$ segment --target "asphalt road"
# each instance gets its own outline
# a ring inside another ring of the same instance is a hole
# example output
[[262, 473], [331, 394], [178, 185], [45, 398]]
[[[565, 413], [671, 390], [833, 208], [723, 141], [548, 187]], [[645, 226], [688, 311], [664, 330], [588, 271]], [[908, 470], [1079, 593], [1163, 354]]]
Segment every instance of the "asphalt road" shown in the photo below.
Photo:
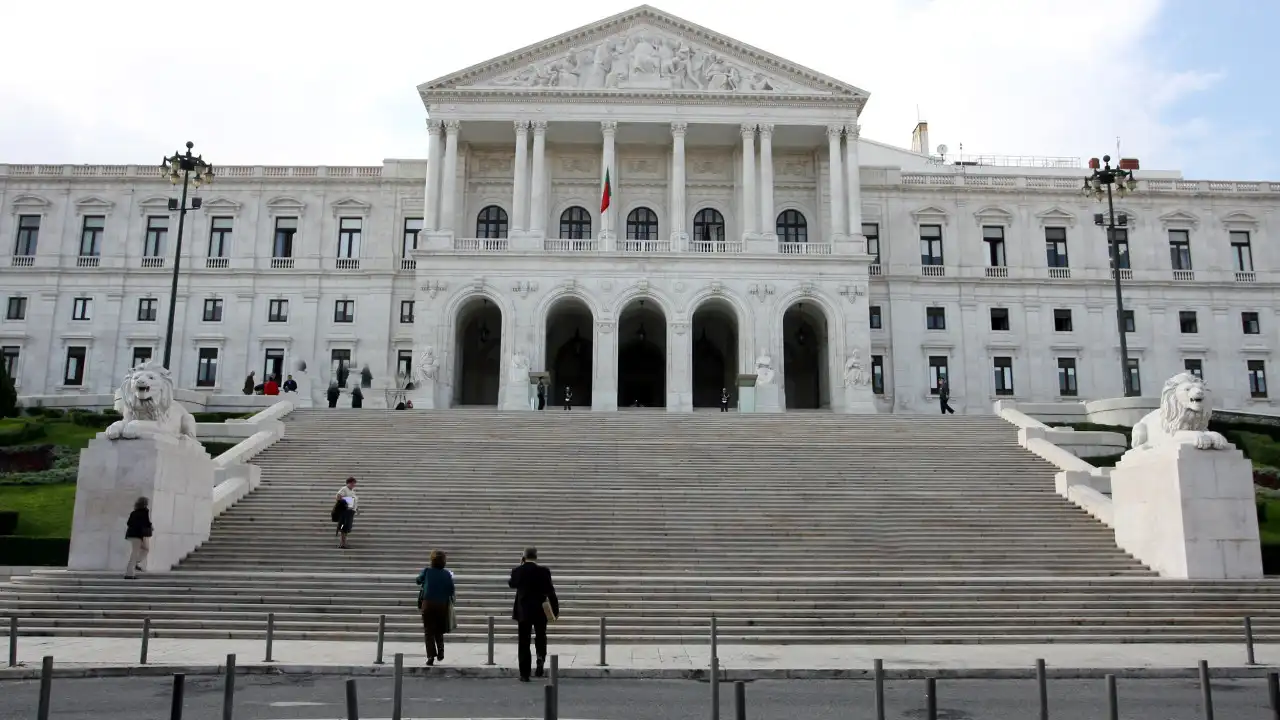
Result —
[[[569, 720], [709, 720], [709, 686], [705, 682], [641, 680], [578, 680], [561, 683], [560, 717]], [[543, 718], [543, 686], [507, 680], [407, 678], [404, 683], [404, 716], [408, 718]], [[792, 720], [872, 720], [873, 685], [867, 680], [841, 681], [758, 681], [747, 684], [747, 717]], [[164, 678], [117, 678], [55, 681], [51, 711], [53, 720], [134, 720], [169, 717], [171, 681]], [[344, 677], [256, 676], [237, 678], [235, 712], [237, 720], [325, 720], [346, 718]], [[938, 720], [1035, 720], [1038, 708], [1034, 681], [1004, 681], [953, 680], [938, 683]], [[1124, 720], [1203, 720], [1199, 686], [1195, 680], [1122, 680], [1119, 685], [1120, 717]], [[1050, 717], [1054, 720], [1107, 720], [1104, 681], [1057, 681], [1050, 682]], [[1265, 680], [1221, 680], [1213, 683], [1215, 716], [1224, 720], [1273, 720], [1267, 706]], [[222, 717], [223, 686], [220, 677], [188, 678], [184, 719], [213, 720]], [[886, 720], [927, 720], [923, 681], [897, 681], [886, 683]], [[0, 681], [0, 720], [28, 720], [36, 715], [39, 681]], [[379, 678], [358, 679], [359, 717], [369, 720], [390, 717], [392, 680]], [[723, 685], [721, 718], [733, 720], [732, 686]]]

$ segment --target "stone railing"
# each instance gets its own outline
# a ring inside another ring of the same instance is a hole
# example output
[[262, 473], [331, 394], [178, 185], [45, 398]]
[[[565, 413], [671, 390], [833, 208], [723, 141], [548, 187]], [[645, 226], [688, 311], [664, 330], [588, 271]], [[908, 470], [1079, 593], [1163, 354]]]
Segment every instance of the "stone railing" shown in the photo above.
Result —
[[[216, 179], [255, 178], [288, 179], [295, 178], [309, 180], [328, 177], [350, 179], [380, 179], [383, 174], [383, 166], [217, 166], [214, 170]], [[144, 165], [0, 165], [0, 177], [56, 177], [79, 178], [162, 178], [158, 166]]]
[[244, 438], [213, 460], [215, 467], [213, 497], [213, 516], [216, 517], [231, 507], [240, 499], [259, 486], [261, 479], [260, 468], [250, 463], [251, 459], [283, 438], [285, 434], [285, 423], [281, 420], [295, 409], [292, 400], [286, 399], [275, 403], [270, 407], [246, 419], [240, 420], [229, 420], [224, 423], [199, 423], [197, 430], [198, 437], [206, 439], [229, 438]]
[[[987, 175], [971, 172], [948, 171], [947, 172], [927, 173], [901, 173], [901, 184], [905, 186], [923, 187], [1022, 188], [1052, 190], [1077, 191], [1083, 186], [1083, 177], [1051, 177], [1027, 175]], [[1280, 182], [1200, 181], [1190, 180], [1154, 179], [1139, 181], [1138, 194], [1147, 191], [1158, 193], [1177, 193], [1255, 195], [1280, 193]]]

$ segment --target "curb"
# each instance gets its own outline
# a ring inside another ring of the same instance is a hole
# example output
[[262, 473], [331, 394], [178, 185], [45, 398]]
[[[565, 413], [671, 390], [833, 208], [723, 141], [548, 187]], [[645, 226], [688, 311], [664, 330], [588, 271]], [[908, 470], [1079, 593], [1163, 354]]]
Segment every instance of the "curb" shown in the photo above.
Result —
[[[226, 671], [223, 665], [167, 665], [155, 664], [54, 668], [54, 679], [73, 679], [132, 677], [165, 677], [180, 673], [190, 676], [220, 676]], [[362, 677], [390, 677], [395, 673], [392, 665], [310, 665], [257, 663], [236, 666], [236, 676], [288, 676], [292, 675]], [[915, 680], [929, 678], [952, 680], [1022, 680], [1035, 678], [1034, 668], [886, 668], [883, 676], [889, 680]], [[723, 669], [720, 681], [803, 680], [873, 680], [873, 671], [868, 669]], [[668, 680], [707, 681], [711, 673], [704, 669], [676, 669], [598, 668], [561, 668], [558, 676], [563, 679]], [[1049, 679], [1075, 680], [1103, 678], [1113, 674], [1119, 679], [1195, 679], [1199, 677], [1197, 668], [1047, 668], [1046, 675]], [[516, 671], [511, 668], [466, 667], [446, 668], [404, 667], [404, 675], [412, 677], [494, 679], [516, 679]], [[1270, 665], [1211, 667], [1211, 677], [1221, 679], [1260, 679], [1275, 671]], [[16, 668], [0, 669], [0, 681], [40, 679], [40, 668], [23, 664]]]

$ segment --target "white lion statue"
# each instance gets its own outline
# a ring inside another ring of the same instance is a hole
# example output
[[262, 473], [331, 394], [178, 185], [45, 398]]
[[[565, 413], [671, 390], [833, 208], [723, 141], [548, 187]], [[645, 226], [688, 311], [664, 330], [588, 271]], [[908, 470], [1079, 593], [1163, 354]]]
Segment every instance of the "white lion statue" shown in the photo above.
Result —
[[170, 372], [159, 363], [150, 362], [132, 369], [126, 376], [119, 390], [122, 419], [110, 425], [106, 430], [106, 437], [111, 440], [134, 439], [152, 436], [168, 436], [196, 442], [197, 426], [194, 417], [182, 406], [174, 401], [174, 385]]
[[772, 367], [772, 361], [770, 355], [762, 355], [756, 358], [755, 367], [757, 378], [757, 384], [763, 386], [771, 384], [774, 378], [774, 370]]
[[1184, 372], [1176, 375], [1165, 382], [1161, 394], [1160, 408], [1146, 415], [1132, 430], [1132, 447], [1136, 450], [1146, 450], [1170, 444], [1190, 444], [1199, 449], [1221, 450], [1230, 446], [1227, 440], [1219, 433], [1207, 431], [1212, 412], [1209, 406], [1209, 394], [1202, 380], [1194, 374]]

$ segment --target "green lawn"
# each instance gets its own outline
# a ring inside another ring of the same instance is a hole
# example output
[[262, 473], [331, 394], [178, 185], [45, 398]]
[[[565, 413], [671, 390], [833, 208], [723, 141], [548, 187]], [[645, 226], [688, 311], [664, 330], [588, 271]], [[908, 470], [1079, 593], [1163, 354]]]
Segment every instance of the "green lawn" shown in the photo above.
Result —
[[15, 510], [19, 512], [18, 526], [15, 534], [20, 536], [70, 538], [76, 488], [74, 484], [33, 486], [0, 486], [0, 510]]

